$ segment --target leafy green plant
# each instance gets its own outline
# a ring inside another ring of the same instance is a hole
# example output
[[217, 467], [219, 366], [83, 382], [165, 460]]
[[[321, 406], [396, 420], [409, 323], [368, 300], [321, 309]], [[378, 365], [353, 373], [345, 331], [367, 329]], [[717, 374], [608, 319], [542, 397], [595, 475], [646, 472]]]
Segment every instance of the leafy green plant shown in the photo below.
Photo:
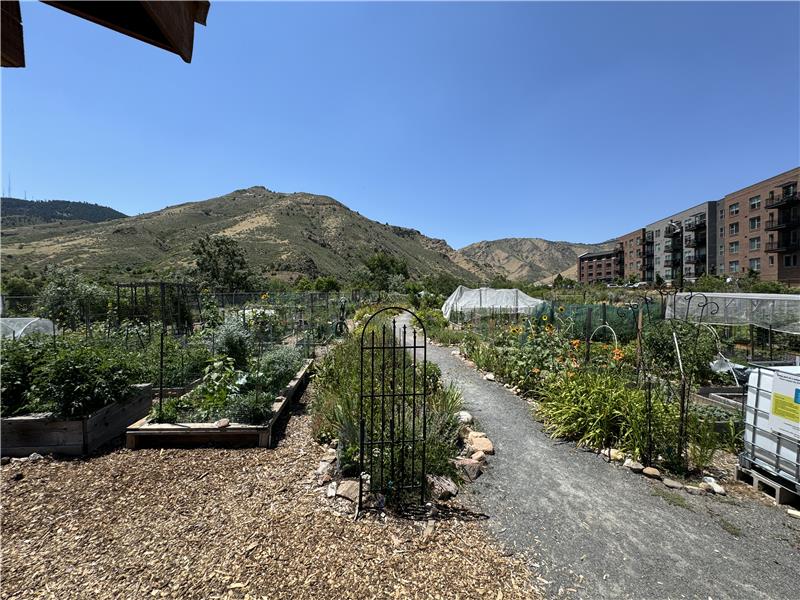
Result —
[[139, 382], [143, 374], [134, 355], [124, 352], [112, 352], [103, 348], [81, 345], [64, 345], [43, 361], [32, 371], [32, 382], [27, 394], [28, 408], [32, 411], [51, 411], [64, 418], [83, 417], [111, 403], [125, 400], [129, 395], [131, 384]]
[[14, 340], [3, 338], [0, 350], [0, 380], [2, 384], [0, 395], [3, 416], [13, 416], [27, 412], [27, 393], [33, 382], [33, 373], [36, 368], [43, 363], [54, 350], [52, 337], [41, 334], [37, 334]]
[[231, 358], [235, 367], [239, 369], [245, 368], [247, 361], [250, 337], [250, 333], [237, 314], [232, 314], [227, 316], [221, 325], [211, 332], [215, 338], [215, 349], [218, 354]]

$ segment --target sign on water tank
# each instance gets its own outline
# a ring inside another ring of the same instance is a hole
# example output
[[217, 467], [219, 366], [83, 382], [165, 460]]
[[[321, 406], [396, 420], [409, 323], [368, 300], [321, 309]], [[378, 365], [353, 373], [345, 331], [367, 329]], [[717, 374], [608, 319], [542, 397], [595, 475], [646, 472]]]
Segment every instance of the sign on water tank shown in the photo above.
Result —
[[796, 439], [800, 439], [800, 376], [775, 370], [773, 379], [772, 400], [769, 421], [770, 427], [773, 432], [790, 436]]

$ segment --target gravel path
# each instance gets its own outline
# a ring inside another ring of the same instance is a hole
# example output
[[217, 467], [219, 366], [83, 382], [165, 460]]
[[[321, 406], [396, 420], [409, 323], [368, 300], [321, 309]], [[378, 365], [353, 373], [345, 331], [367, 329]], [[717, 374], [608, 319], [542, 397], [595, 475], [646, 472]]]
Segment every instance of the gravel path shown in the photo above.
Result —
[[611, 465], [593, 453], [577, 450], [574, 445], [552, 440], [532, 417], [529, 404], [497, 383], [488, 381], [445, 347], [429, 346], [427, 358], [440, 366], [446, 379], [456, 382], [464, 392], [465, 405], [494, 443], [496, 451], [489, 469], [464, 495], [491, 516], [490, 527], [506, 548], [526, 554], [531, 565], [547, 583], [547, 594], [587, 598], [624, 598], [800, 599], [800, 521], [790, 518], [782, 508], [767, 506], [753, 500], [696, 496], [670, 490], [620, 466]]

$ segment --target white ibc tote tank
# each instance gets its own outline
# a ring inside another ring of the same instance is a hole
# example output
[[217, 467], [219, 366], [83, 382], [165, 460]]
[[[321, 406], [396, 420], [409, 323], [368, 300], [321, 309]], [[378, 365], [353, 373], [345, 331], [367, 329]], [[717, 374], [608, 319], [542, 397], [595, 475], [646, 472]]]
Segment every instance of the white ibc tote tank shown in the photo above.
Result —
[[762, 471], [792, 483], [796, 490], [800, 491], [800, 366], [779, 366], [770, 368], [758, 368], [749, 376], [747, 397], [745, 409], [744, 450], [740, 459], [741, 465], [746, 468], [758, 467]]

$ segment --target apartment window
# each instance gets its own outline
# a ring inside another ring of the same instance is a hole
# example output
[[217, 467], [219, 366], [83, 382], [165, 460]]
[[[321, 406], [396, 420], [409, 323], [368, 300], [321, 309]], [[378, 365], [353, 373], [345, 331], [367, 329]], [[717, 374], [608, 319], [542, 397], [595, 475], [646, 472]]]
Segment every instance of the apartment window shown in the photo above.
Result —
[[656, 244], [655, 247], [654, 251], [657, 253], [660, 252], [661, 248], [660, 242], [659, 244]]
[[738, 273], [739, 271], [739, 262], [737, 261], [730, 261], [729, 264], [729, 272], [732, 273]]
[[768, 259], [768, 263], [770, 266], [774, 266], [774, 257], [773, 255], [769, 255]]
[[760, 208], [761, 203], [760, 194], [749, 199], [749, 203], [750, 207], [751, 210], [755, 210]]
[[724, 208], [721, 208], [719, 212], [719, 217], [720, 219], [724, 219]]
[[[792, 183], [782, 188], [784, 197], [786, 196], [790, 196], [796, 193], [797, 191], [797, 185], [796, 183]], [[795, 260], [796, 262], [796, 258], [795, 256]]]
[[719, 232], [719, 236], [720, 238], [724, 238], [724, 227], [720, 227]]
[[732, 236], [738, 235], [739, 231], [739, 224], [740, 223], [736, 222], [730, 224], [729, 227], [728, 232], [729, 230], [729, 235]]
[[753, 271], [760, 271], [760, 258], [753, 258], [749, 260], [749, 269]]
[[798, 264], [798, 257], [796, 253], [792, 255], [784, 255], [784, 267], [796, 267]]
[[731, 216], [738, 215], [739, 213], [739, 204], [737, 201], [736, 203], [732, 203], [729, 208], [729, 213]]
[[660, 256], [656, 256], [655, 259], [655, 263], [656, 265], [660, 265], [661, 263], [661, 258]]
[[762, 217], [758, 216], [757, 217], [753, 217], [749, 219], [749, 226], [751, 231], [755, 230], [760, 229], [761, 222], [761, 218]]
[[759, 250], [761, 246], [760, 241], [760, 237], [754, 237], [749, 240], [749, 248], [752, 252], [753, 251]]
[[660, 238], [661, 234], [661, 232], [660, 230], [656, 230], [655, 232], [655, 236], [656, 238]]
[[729, 253], [732, 254], [738, 254], [739, 248], [739, 243], [740, 242], [737, 241], [729, 243]]

